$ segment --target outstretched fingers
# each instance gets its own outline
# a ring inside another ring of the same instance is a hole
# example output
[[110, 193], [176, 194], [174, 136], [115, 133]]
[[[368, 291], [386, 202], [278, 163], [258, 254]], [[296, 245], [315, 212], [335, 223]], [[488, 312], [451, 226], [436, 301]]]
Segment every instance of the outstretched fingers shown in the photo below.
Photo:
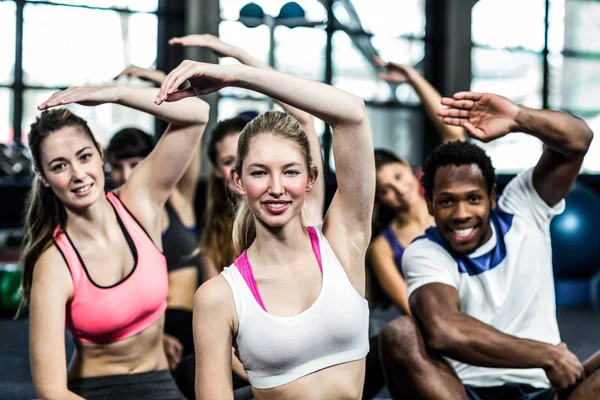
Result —
[[197, 95], [192, 87], [189, 87], [184, 89], [175, 91], [175, 92], [168, 94], [168, 95], [165, 101], [168, 102], [172, 102], [180, 100], [189, 97], [193, 97]]
[[475, 103], [473, 100], [469, 99], [461, 99], [449, 98], [445, 97], [441, 99], [441, 104], [452, 108], [463, 109], [467, 110], [471, 109], [474, 105]]
[[38, 106], [38, 110], [45, 110], [49, 108], [72, 103], [74, 95], [77, 95], [77, 88], [69, 88], [55, 93], [49, 98]]
[[162, 102], [167, 100], [168, 96], [176, 91], [180, 85], [184, 82], [189, 78], [191, 69], [193, 68], [193, 64], [187, 60], [182, 62], [179, 66], [169, 73], [163, 82], [163, 83], [155, 100], [155, 104], [161, 104]]
[[438, 116], [443, 117], [448, 117], [469, 118], [470, 114], [468, 110], [464, 109], [456, 108], [442, 108], [437, 110], [437, 112]]
[[481, 93], [477, 93], [468, 91], [464, 91], [462, 92], [458, 92], [453, 95], [454, 100], [465, 100], [478, 101], [484, 95]]

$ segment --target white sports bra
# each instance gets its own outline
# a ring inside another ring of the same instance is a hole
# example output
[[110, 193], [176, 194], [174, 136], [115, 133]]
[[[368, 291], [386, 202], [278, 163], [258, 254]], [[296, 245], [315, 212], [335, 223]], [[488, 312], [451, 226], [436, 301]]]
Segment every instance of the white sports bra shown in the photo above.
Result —
[[225, 268], [222, 274], [231, 287], [239, 323], [236, 344], [240, 359], [248, 375], [251, 385], [258, 389], [269, 389], [286, 384], [316, 371], [335, 365], [359, 360], [365, 357], [369, 350], [368, 330], [369, 318], [368, 303], [353, 287], [329, 243], [322, 233], [320, 227], [307, 227], [315, 253], [323, 274], [321, 291], [316, 301], [305, 311], [297, 315], [289, 317], [280, 317], [269, 314], [263, 306], [245, 251], [231, 266]]

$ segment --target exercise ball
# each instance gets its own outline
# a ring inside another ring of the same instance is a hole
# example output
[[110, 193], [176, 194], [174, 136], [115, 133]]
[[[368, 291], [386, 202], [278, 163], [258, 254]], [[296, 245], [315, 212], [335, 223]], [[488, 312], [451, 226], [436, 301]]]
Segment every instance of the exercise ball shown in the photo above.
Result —
[[582, 185], [576, 185], [566, 197], [566, 206], [564, 212], [553, 219], [550, 226], [552, 245], [554, 275], [556, 279], [579, 280], [589, 279], [599, 270], [600, 262], [600, 196], [590, 189]]
[[246, 26], [252, 28], [256, 27], [262, 24], [265, 15], [263, 10], [259, 4], [253, 3], [247, 3], [240, 11], [239, 18], [242, 23]]

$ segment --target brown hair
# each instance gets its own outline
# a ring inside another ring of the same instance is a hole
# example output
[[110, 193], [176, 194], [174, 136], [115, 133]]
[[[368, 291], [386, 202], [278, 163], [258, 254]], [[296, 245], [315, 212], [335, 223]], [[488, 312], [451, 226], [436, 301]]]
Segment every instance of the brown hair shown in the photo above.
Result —
[[[204, 255], [212, 261], [219, 270], [224, 267], [232, 264], [237, 256], [232, 240], [233, 221], [235, 212], [236, 195], [230, 192], [226, 187], [225, 180], [212, 174], [209, 178], [208, 185], [206, 216], [201, 239], [200, 247]], [[207, 151], [210, 161], [214, 168], [218, 167], [218, 153], [217, 144], [230, 135], [239, 134], [250, 120], [244, 118], [236, 117], [231, 119], [221, 121], [212, 129]]]
[[235, 213], [235, 199], [236, 195], [231, 193], [226, 187], [224, 180], [211, 174], [208, 183], [207, 204], [206, 213], [207, 217], [204, 225], [200, 248], [205, 256], [209, 258], [219, 270], [224, 267], [232, 264], [237, 256], [232, 239], [233, 221]]
[[[30, 295], [34, 266], [41, 254], [52, 245], [54, 228], [59, 227], [64, 230], [67, 217], [64, 206], [59, 198], [55, 194], [52, 189], [43, 185], [39, 179], [35, 178], [26, 201], [26, 211], [24, 228], [25, 234], [22, 255], [22, 279], [21, 283], [22, 297], [16, 318], [24, 314]], [[34, 165], [42, 176], [44, 175], [41, 161], [42, 143], [49, 135], [63, 128], [73, 126], [79, 128], [90, 137], [100, 152], [100, 148], [85, 120], [77, 116], [66, 109], [56, 109], [48, 111], [44, 111], [31, 126], [28, 141], [32, 156]]]
[[[285, 138], [298, 144], [306, 160], [307, 169], [310, 171], [312, 163], [310, 144], [309, 140], [301, 124], [294, 118], [288, 114], [277, 111], [269, 111], [260, 115], [247, 124], [243, 130], [239, 138], [235, 165], [234, 169], [239, 176], [242, 176], [243, 166], [244, 160], [248, 154], [251, 143], [253, 139], [261, 134], [268, 133]], [[233, 226], [233, 241], [236, 249], [240, 254], [251, 245], [256, 236], [254, 217], [248, 207], [244, 198], [238, 201], [236, 214]]]

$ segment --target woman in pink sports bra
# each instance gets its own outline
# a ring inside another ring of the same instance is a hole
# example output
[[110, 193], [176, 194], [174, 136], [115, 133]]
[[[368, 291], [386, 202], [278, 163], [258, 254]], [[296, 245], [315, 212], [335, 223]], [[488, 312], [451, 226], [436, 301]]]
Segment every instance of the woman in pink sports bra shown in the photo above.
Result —
[[[371, 133], [363, 101], [358, 97], [324, 84], [272, 71], [262, 70], [242, 65], [217, 65], [185, 61], [167, 76], [157, 99], [159, 103], [216, 91], [227, 86], [237, 86], [256, 91], [305, 111], [330, 124], [334, 133], [333, 147], [338, 183], [338, 188], [322, 226], [305, 226], [302, 215], [307, 205], [316, 203], [309, 197], [320, 172], [312, 164], [309, 140], [299, 123], [287, 114], [271, 111], [258, 116], [245, 127], [239, 139], [236, 163], [232, 173], [235, 189], [241, 197], [234, 225], [234, 241], [241, 257], [221, 274], [202, 285], [196, 294], [194, 304], [194, 331], [196, 358], [196, 399], [232, 399], [231, 374], [231, 347], [234, 346], [247, 373], [256, 399], [361, 399], [368, 342], [368, 307], [364, 295], [364, 259], [369, 240], [375, 185], [375, 174]], [[178, 85], [187, 80], [192, 84], [188, 89], [178, 90]]]
[[[178, 103], [158, 106], [153, 102], [159, 89], [113, 87], [75, 87], [56, 93], [37, 108], [45, 110], [32, 126], [28, 137], [37, 175], [28, 199], [26, 225], [26, 244], [23, 256], [23, 300], [20, 313], [29, 300], [31, 367], [37, 397], [48, 399], [183, 399], [170, 376], [163, 346], [163, 325], [168, 283], [166, 261], [161, 249], [161, 217], [163, 205], [186, 168], [199, 144], [208, 119], [208, 105], [200, 99], [190, 98]], [[137, 109], [168, 121], [170, 125], [153, 151], [135, 170], [127, 183], [114, 192], [104, 193], [103, 153], [85, 121], [65, 109], [47, 109], [73, 103], [93, 105], [113, 103]], [[76, 354], [65, 370], [64, 323], [74, 336]]]

